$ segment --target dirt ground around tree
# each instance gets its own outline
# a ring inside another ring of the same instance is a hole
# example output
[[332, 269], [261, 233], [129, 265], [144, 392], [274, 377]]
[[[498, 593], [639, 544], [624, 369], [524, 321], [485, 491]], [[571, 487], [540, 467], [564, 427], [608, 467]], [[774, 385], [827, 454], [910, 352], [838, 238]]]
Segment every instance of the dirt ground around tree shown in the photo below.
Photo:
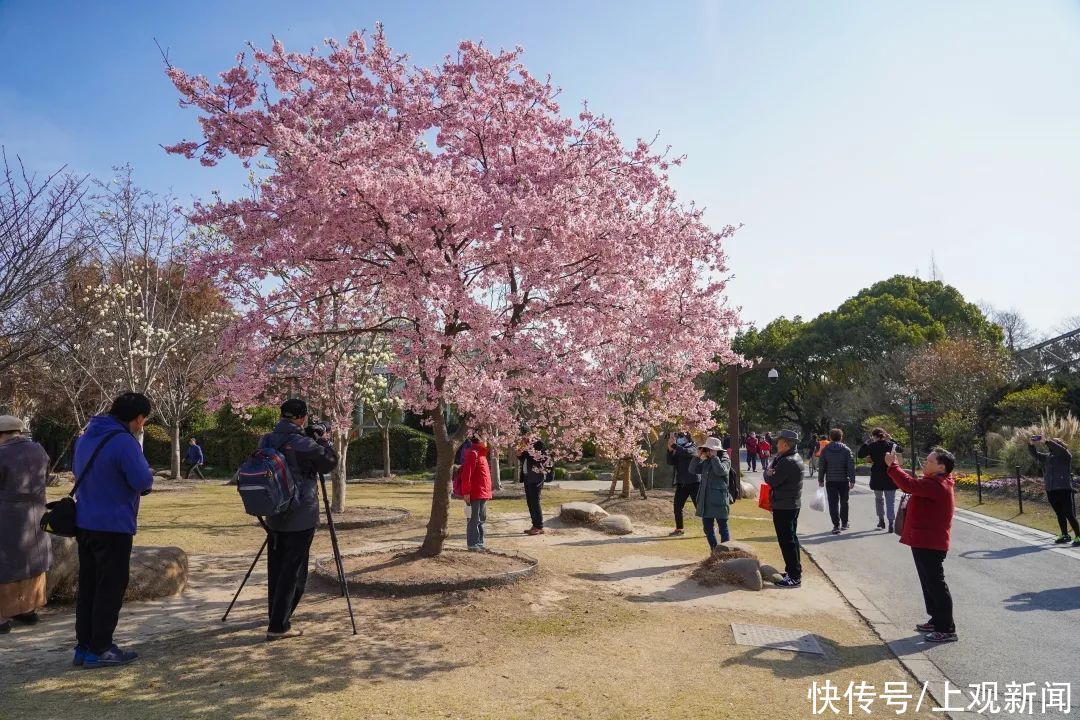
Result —
[[[345, 602], [330, 583], [313, 576], [294, 622], [306, 632], [302, 639], [265, 643], [265, 562], [260, 562], [227, 623], [219, 620], [261, 542], [262, 532], [241, 513], [232, 488], [209, 487], [147, 498], [136, 544], [178, 544], [192, 553], [189, 588], [177, 597], [125, 606], [116, 640], [140, 652], [140, 661], [126, 668], [86, 671], [69, 667], [73, 617], [71, 606], [49, 607], [41, 624], [0, 637], [0, 718], [339, 718], [810, 718], [807, 694], [812, 681], [837, 683], [916, 683], [813, 565], [807, 561], [803, 588], [793, 591], [701, 587], [687, 577], [695, 563], [704, 558], [708, 548], [696, 521], [684, 538], [668, 538], [671, 525], [635, 520], [635, 534], [618, 537], [552, 522], [546, 535], [527, 537], [522, 532], [529, 525], [523, 502], [507, 500], [491, 503], [486, 545], [538, 557], [541, 565], [533, 575], [507, 587], [416, 597], [353, 597], [359, 635], [351, 636]], [[350, 494], [350, 505], [373, 504], [408, 508], [414, 517], [402, 525], [342, 532], [342, 549], [363, 550], [421, 541], [430, 501], [430, 487], [371, 487]], [[825, 657], [736, 646], [730, 626], [733, 621], [802, 629], [819, 636]], [[764, 562], [780, 563], [768, 516], [750, 503], [733, 507], [732, 535], [755, 546]], [[544, 497], [549, 518], [566, 499], [596, 499], [592, 494], [555, 491]], [[452, 509], [452, 545], [463, 545], [464, 517], [459, 502]], [[318, 532], [315, 553], [329, 554], [327, 533]], [[926, 710], [901, 717], [941, 717]]]

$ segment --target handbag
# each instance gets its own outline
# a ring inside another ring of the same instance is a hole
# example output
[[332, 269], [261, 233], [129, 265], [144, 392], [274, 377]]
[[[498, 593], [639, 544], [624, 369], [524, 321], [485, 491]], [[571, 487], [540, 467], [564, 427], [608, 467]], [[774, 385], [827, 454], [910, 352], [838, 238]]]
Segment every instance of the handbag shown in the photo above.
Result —
[[824, 512], [826, 505], [826, 492], [824, 487], [819, 486], [816, 491], [815, 496], [810, 503], [810, 509], [820, 512]]
[[910, 495], [905, 493], [901, 497], [894, 521], [893, 526], [895, 535], [901, 535], [906, 518], [906, 514]]
[[770, 512], [772, 511], [771, 494], [771, 487], [764, 481], [759, 485], [758, 507]]
[[40, 528], [45, 532], [64, 537], [74, 537], [76, 533], [76, 503], [74, 495], [82, 479], [87, 476], [100, 452], [110, 439], [125, 431], [119, 430], [107, 434], [95, 449], [80, 475], [76, 480], [70, 492], [65, 496], [57, 500], [46, 503], [46, 511], [40, 519]]

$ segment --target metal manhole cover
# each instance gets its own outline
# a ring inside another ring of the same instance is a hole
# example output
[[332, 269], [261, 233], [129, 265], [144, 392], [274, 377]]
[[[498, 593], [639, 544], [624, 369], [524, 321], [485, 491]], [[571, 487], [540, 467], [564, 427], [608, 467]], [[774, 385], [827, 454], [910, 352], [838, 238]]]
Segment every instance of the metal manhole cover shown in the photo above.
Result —
[[824, 655], [824, 651], [815, 636], [805, 631], [757, 625], [732, 623], [731, 625], [736, 644], [741, 645]]

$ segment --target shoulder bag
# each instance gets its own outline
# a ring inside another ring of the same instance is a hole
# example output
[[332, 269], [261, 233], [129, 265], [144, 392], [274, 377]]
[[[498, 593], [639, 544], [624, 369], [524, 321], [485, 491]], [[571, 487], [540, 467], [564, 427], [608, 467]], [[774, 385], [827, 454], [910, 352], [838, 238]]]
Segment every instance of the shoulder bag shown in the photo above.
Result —
[[74, 484], [69, 494], [55, 501], [46, 503], [46, 510], [40, 521], [40, 527], [45, 532], [64, 537], [74, 537], [76, 533], [76, 503], [74, 495], [82, 479], [87, 476], [99, 454], [107, 442], [125, 431], [117, 430], [106, 435], [96, 448]]

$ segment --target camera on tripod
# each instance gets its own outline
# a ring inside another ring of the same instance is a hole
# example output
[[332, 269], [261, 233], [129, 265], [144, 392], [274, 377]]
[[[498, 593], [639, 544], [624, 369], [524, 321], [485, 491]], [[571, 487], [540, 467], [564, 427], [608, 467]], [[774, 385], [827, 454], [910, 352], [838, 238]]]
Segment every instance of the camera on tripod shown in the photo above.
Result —
[[320, 439], [329, 434], [331, 426], [329, 421], [312, 421], [304, 429], [305, 434], [316, 440]]

